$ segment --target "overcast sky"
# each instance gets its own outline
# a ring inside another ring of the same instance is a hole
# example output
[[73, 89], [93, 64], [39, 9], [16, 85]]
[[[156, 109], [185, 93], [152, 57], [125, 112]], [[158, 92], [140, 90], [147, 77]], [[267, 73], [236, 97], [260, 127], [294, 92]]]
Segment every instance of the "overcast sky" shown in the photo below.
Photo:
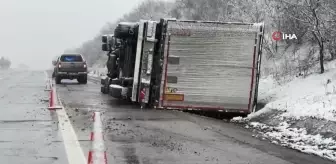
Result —
[[10, 58], [14, 66], [21, 63], [26, 63], [30, 68], [39, 69], [49, 68], [53, 57], [62, 53], [65, 49], [72, 48], [79, 46], [85, 41], [92, 39], [106, 23], [114, 21], [137, 6], [142, 0], [0, 0], [0, 56], [4, 56]]

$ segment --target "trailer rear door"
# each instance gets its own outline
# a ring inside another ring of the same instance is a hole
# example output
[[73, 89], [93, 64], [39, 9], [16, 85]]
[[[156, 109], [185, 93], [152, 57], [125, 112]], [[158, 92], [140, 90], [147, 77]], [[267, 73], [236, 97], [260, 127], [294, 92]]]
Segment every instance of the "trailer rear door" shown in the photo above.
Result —
[[177, 108], [187, 108], [217, 110], [226, 110], [236, 112], [241, 112], [250, 113], [253, 106], [255, 90], [257, 83], [256, 76], [259, 71], [257, 65], [259, 58], [260, 44], [263, 24], [222, 23], [216, 22], [180, 21], [168, 20], [167, 33], [164, 49], [164, 65], [162, 77], [160, 104], [161, 107]]

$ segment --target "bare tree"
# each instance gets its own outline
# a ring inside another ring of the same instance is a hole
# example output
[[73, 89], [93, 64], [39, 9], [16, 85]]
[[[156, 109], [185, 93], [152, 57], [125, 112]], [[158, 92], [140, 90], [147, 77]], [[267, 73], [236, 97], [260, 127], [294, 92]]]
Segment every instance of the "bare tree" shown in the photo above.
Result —
[[[306, 27], [308, 32], [311, 34], [311, 39], [316, 42], [319, 47], [319, 56], [320, 72], [324, 74], [324, 58], [326, 43], [330, 42], [332, 39], [328, 38], [332, 35], [331, 34], [330, 30], [332, 30], [330, 27], [335, 24], [334, 20], [329, 20], [335, 18], [331, 15], [334, 15], [334, 11], [328, 7], [332, 1], [310, 0], [297, 0], [293, 1], [285, 0], [281, 0], [283, 9], [287, 14], [289, 20], [299, 22], [304, 25], [301, 28]], [[306, 31], [304, 29], [303, 32], [301, 36], [305, 36], [304, 35]], [[329, 44], [329, 48], [331, 48], [330, 46]]]

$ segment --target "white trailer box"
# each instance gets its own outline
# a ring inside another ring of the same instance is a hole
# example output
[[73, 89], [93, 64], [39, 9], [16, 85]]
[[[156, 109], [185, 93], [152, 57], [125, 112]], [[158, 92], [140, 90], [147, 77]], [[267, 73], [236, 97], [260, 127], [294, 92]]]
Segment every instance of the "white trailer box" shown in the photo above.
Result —
[[167, 108], [213, 110], [222, 110], [228, 112], [251, 113], [252, 109], [256, 102], [260, 68], [261, 50], [264, 23], [233, 23], [211, 22], [187, 21], [167, 20], [167, 29], [164, 46], [164, 61], [161, 86], [159, 107]]

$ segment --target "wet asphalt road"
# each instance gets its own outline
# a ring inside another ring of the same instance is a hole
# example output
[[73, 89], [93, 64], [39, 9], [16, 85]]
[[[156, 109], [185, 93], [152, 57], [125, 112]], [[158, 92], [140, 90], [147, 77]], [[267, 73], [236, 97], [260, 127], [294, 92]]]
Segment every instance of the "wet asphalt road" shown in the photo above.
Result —
[[50, 113], [47, 109], [48, 102], [44, 101], [48, 99], [47, 92], [44, 91], [45, 87], [45, 75], [43, 71], [6, 71], [0, 70], [0, 107], [1, 112], [0, 117], [0, 164], [66, 164], [67, 160], [62, 140], [59, 136], [57, 128], [57, 120], [54, 113]]
[[57, 85], [57, 90], [63, 104], [68, 114], [84, 152], [86, 156], [90, 148], [89, 135], [91, 131], [92, 123], [90, 119], [92, 111], [99, 111], [103, 113], [103, 127], [105, 138], [105, 145], [107, 148], [107, 158], [109, 164], [217, 164], [326, 164], [331, 164], [332, 162], [313, 155], [304, 154], [293, 150], [278, 146], [262, 140], [252, 137], [253, 133], [239, 126], [222, 121], [189, 114], [177, 111], [145, 109], [141, 110], [138, 106], [119, 101], [100, 93], [100, 81], [91, 79], [87, 85], [80, 85], [75, 81], [63, 80], [63, 84]]

